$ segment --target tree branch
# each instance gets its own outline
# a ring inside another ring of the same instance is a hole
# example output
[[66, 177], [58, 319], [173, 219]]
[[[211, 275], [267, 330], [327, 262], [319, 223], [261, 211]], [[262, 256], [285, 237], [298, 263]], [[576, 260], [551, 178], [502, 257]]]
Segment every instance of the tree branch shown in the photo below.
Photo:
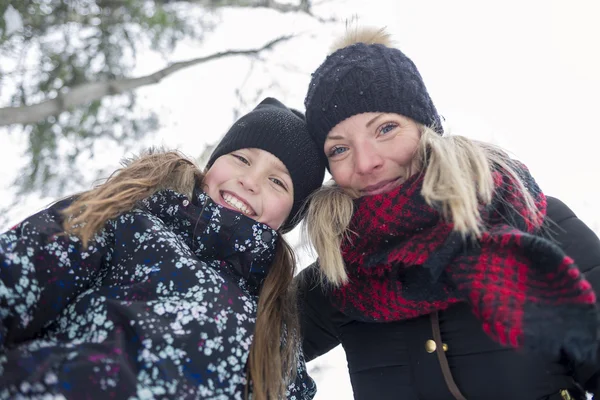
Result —
[[208, 8], [219, 8], [223, 7], [242, 8], [266, 8], [275, 10], [282, 13], [297, 12], [301, 12], [310, 13], [310, 1], [306, 0], [300, 0], [298, 5], [283, 3], [278, 2], [274, 0], [162, 0], [165, 2], [182, 2], [196, 4]]
[[26, 124], [38, 122], [50, 116], [56, 115], [71, 108], [83, 105], [106, 96], [120, 94], [140, 87], [158, 83], [166, 77], [180, 70], [199, 64], [218, 59], [235, 56], [253, 56], [270, 49], [283, 42], [290, 40], [293, 36], [289, 35], [277, 38], [256, 49], [240, 50], [232, 50], [215, 53], [210, 55], [172, 64], [149, 75], [136, 78], [127, 78], [110, 81], [86, 83], [72, 88], [67, 93], [62, 93], [56, 98], [32, 105], [25, 106], [0, 108], [0, 126], [15, 124]]
[[315, 15], [312, 10], [312, 0], [299, 0], [297, 4], [280, 3], [275, 0], [166, 0], [169, 1], [177, 1], [196, 4], [209, 8], [211, 7], [216, 8], [224, 7], [239, 8], [263, 8], [275, 10], [282, 13], [299, 12], [304, 13], [316, 19], [320, 22], [325, 23], [337, 22], [336, 18], [325, 18]]

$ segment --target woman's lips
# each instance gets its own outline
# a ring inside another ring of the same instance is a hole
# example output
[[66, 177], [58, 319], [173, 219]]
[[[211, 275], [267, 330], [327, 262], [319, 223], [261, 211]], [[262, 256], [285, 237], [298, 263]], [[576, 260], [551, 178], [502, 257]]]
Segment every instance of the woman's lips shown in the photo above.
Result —
[[396, 187], [401, 183], [402, 177], [400, 177], [389, 180], [382, 181], [376, 184], [365, 187], [359, 192], [363, 195], [374, 195], [388, 192], [389, 191]]

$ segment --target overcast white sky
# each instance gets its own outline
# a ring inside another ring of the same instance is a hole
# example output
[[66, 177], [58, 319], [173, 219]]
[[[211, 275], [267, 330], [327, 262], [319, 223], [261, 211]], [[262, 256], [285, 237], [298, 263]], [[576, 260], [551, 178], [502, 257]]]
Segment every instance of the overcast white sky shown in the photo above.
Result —
[[[527, 164], [544, 191], [563, 200], [596, 232], [600, 232], [598, 144], [600, 140], [600, 4], [597, 0], [506, 0], [500, 1], [452, 0], [368, 0], [332, 0], [314, 8], [316, 13], [346, 18], [356, 14], [364, 24], [388, 27], [398, 45], [417, 65], [439, 110], [451, 132], [494, 142], [506, 148]], [[279, 84], [264, 94], [280, 98], [289, 105], [301, 109], [311, 73], [323, 60], [333, 38], [344, 30], [342, 24], [325, 25], [305, 15], [293, 14], [285, 15], [265, 10], [229, 10], [223, 12], [220, 27], [201, 45], [181, 46], [169, 61], [182, 60], [230, 48], [258, 47], [279, 34], [302, 33], [301, 37], [280, 47], [267, 57], [266, 69], [258, 68], [242, 89], [249, 94], [275, 77]], [[203, 65], [180, 72], [157, 85], [139, 90], [144, 106], [159, 111], [163, 125], [160, 131], [142, 143], [176, 147], [193, 156], [198, 156], [206, 144], [216, 142], [232, 122], [232, 108], [236, 103], [234, 92], [246, 78], [249, 62], [241, 57]], [[314, 363], [325, 369], [318, 378], [319, 390], [318, 399], [352, 399], [342, 350], [338, 349]], [[0, 175], [0, 184], [5, 195], [0, 201], [6, 205], [12, 194], [7, 186], [17, 173], [18, 157], [23, 145], [21, 141], [0, 131], [0, 157], [5, 167]], [[10, 219], [13, 224], [52, 199], [36, 197], [11, 212]], [[108, 148], [92, 163], [80, 167], [100, 166], [114, 168], [123, 154], [116, 148]], [[136, 74], [151, 73], [165, 64], [162, 58], [148, 54], [141, 57]], [[302, 252], [303, 267], [312, 260]], [[284, 65], [293, 66], [292, 71], [284, 70]], [[297, 231], [290, 238], [297, 243]]]

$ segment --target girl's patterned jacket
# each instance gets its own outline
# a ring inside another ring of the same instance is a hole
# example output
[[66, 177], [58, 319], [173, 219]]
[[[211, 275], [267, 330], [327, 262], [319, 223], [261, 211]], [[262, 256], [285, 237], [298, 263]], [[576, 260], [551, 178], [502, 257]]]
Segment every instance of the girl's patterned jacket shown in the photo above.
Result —
[[[30, 217], [0, 236], [0, 398], [139, 399], [165, 398], [182, 399], [243, 399], [246, 380], [246, 365], [256, 320], [257, 294], [274, 256], [277, 232], [265, 225], [217, 205], [198, 189], [191, 200], [178, 193], [166, 189], [146, 199], [135, 209], [107, 222], [101, 232], [85, 248], [77, 238], [62, 233], [60, 213], [72, 200], [65, 200]], [[288, 389], [289, 399], [311, 399], [315, 391], [314, 382], [307, 376], [304, 361], [300, 359], [296, 381]]]

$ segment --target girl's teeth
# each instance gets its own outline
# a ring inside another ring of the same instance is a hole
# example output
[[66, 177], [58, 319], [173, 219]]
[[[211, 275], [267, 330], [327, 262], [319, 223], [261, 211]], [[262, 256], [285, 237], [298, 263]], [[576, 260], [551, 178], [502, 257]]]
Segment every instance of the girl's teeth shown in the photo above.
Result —
[[226, 202], [233, 207], [237, 209], [245, 214], [250, 214], [250, 210], [246, 207], [246, 205], [234, 197], [228, 194], [224, 194], [223, 197]]

